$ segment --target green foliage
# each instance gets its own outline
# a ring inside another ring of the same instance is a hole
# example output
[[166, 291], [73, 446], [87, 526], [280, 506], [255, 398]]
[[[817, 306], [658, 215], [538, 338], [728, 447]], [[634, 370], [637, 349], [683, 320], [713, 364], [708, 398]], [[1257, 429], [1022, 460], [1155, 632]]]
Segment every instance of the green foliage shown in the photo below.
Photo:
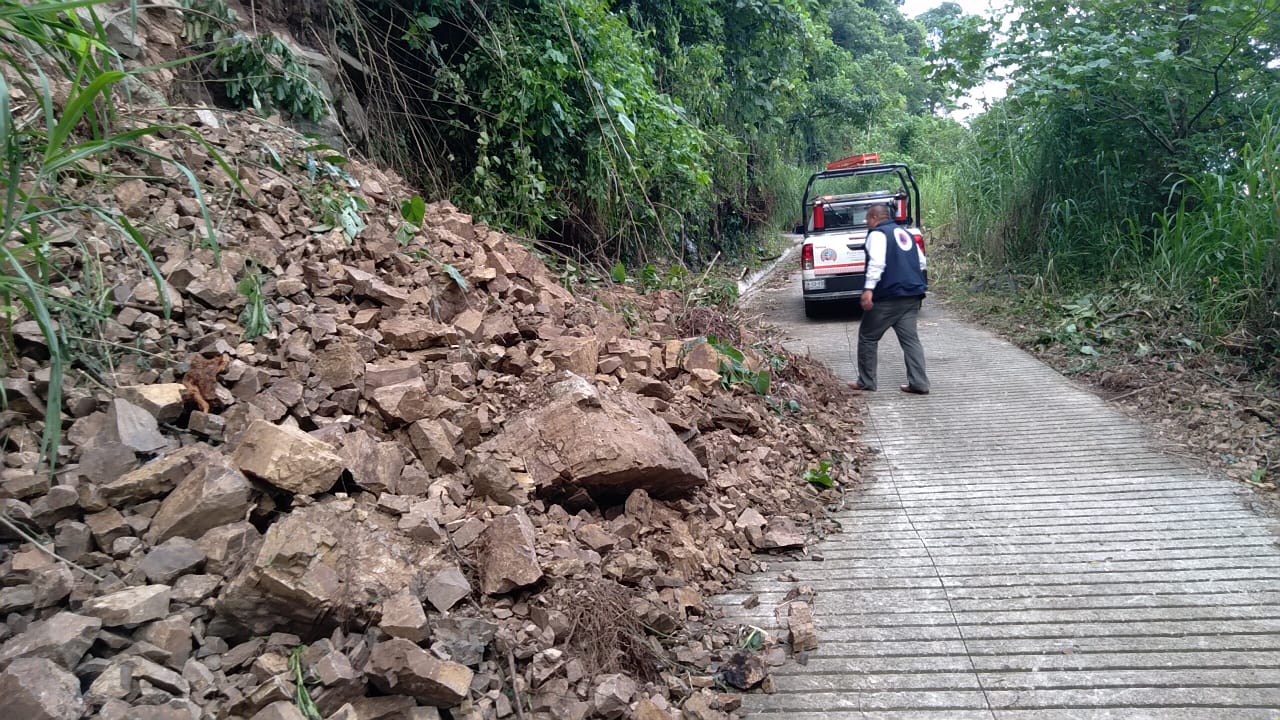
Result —
[[236, 30], [236, 14], [224, 0], [180, 0], [188, 12], [184, 13], [183, 38], [212, 55], [211, 70], [215, 72], [223, 93], [234, 106], [241, 108], [251, 107], [260, 112], [268, 112], [278, 109], [315, 122], [325, 116], [326, 104], [309, 69], [297, 57], [291, 48], [270, 32], [252, 36]]
[[723, 386], [728, 389], [739, 383], [744, 383], [758, 394], [767, 395], [769, 391], [771, 376], [767, 370], [752, 371], [745, 364], [745, 355], [738, 349], [714, 336], [709, 335], [705, 337], [706, 342], [720, 354], [720, 364], [719, 371]]
[[827, 459], [819, 462], [816, 468], [810, 468], [806, 470], [802, 478], [806, 482], [817, 487], [828, 489], [833, 487], [835, 482], [830, 473], [833, 463]]
[[288, 668], [295, 687], [293, 700], [295, 705], [306, 720], [322, 720], [322, 714], [307, 689], [307, 680], [311, 681], [313, 685], [317, 683], [305, 672], [302, 655], [306, 650], [306, 646], [301, 645], [296, 647], [291, 651], [288, 662]]
[[247, 261], [245, 269], [245, 274], [237, 285], [238, 292], [245, 297], [247, 303], [240, 316], [240, 322], [243, 328], [242, 339], [248, 341], [271, 332], [274, 322], [267, 309], [262, 291], [262, 275], [255, 262]]
[[[942, 92], [927, 78], [925, 27], [904, 18], [892, 0], [836, 0], [824, 6], [801, 0], [536, 0], [521, 5], [500, 0], [354, 0], [337, 27], [341, 46], [371, 68], [370, 77], [398, 78], [370, 95], [370, 117], [391, 117], [373, 148], [407, 175], [434, 183], [482, 221], [547, 241], [590, 263], [609, 269], [619, 260], [634, 268], [678, 259], [693, 265], [719, 253], [726, 258], [753, 255], [758, 234], [794, 222], [805, 177], [813, 165], [861, 150], [884, 150], [899, 160], [932, 153], [933, 140], [960, 126], [927, 116]], [[640, 277], [643, 288], [659, 284]]]
[[[1238, 0], [1158, 12], [1119, 0], [1097, 0], [1069, 5], [1057, 0], [1022, 0], [1013, 10], [1008, 38], [996, 50], [995, 61], [1018, 72], [1008, 98], [974, 123], [974, 135], [957, 174], [957, 231], [965, 252], [1037, 275], [1051, 289], [1145, 278], [1165, 295], [1187, 297], [1205, 332], [1257, 345], [1257, 357], [1266, 364], [1280, 345], [1280, 316], [1276, 316], [1277, 190], [1273, 171], [1280, 149], [1275, 119], [1280, 103], [1280, 8]], [[1091, 351], [1100, 351], [1098, 344], [1081, 343]]]
[[[216, 249], [212, 225], [200, 186], [189, 167], [153, 153], [137, 142], [143, 136], [163, 133], [197, 142], [204, 142], [190, 128], [174, 126], [123, 126], [113, 115], [115, 89], [130, 78], [108, 46], [92, 0], [70, 2], [3, 3], [0, 7], [0, 56], [9, 79], [0, 77], [0, 234], [6, 241], [0, 248], [0, 308], [9, 327], [26, 320], [36, 322], [48, 350], [50, 371], [41, 454], [51, 473], [61, 433], [61, 395], [64, 373], [71, 360], [92, 361], [83, 343], [109, 311], [107, 293], [90, 291], [97, 282], [97, 253], [81, 246], [85, 221], [101, 222], [114, 236], [113, 250], [145, 266], [159, 289], [164, 284], [144, 236], [121, 213], [66, 196], [66, 177], [124, 152], [169, 163], [188, 181], [204, 216], [205, 240]], [[35, 102], [16, 108], [9, 88], [10, 78], [21, 84]], [[82, 291], [69, 295], [50, 289], [54, 282]], [[228, 169], [220, 156], [205, 144], [217, 162]], [[52, 66], [57, 74], [51, 78], [43, 68]]]

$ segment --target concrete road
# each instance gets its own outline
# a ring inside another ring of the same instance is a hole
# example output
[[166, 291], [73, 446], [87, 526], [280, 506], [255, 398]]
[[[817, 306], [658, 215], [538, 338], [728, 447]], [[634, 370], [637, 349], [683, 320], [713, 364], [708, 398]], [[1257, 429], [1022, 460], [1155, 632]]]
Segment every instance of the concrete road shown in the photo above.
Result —
[[[750, 590], [722, 598], [728, 616], [776, 631], [772, 610], [795, 584], [812, 585], [821, 644], [804, 665], [792, 661], [775, 672], [777, 693], [746, 696], [749, 717], [782, 719], [1075, 720], [1150, 718], [1154, 720], [1280, 720], [1280, 557], [1275, 522], [1248, 509], [1250, 491], [1159, 451], [1141, 426], [1007, 342], [955, 319], [927, 301], [921, 328], [934, 393], [923, 398], [898, 392], [906, 376], [892, 332], [881, 342], [880, 391], [868, 395], [870, 419], [865, 441], [880, 450], [872, 478], [855, 491], [838, 519], [845, 529], [813, 549], [822, 560], [778, 562], [750, 582]], [[815, 322], [804, 319], [797, 276], [789, 262], [781, 265], [793, 280], [758, 290], [745, 302], [790, 334], [790, 348], [812, 354], [848, 380], [855, 377], [856, 320], [847, 317]], [[744, 611], [741, 600], [759, 592], [760, 607]]]

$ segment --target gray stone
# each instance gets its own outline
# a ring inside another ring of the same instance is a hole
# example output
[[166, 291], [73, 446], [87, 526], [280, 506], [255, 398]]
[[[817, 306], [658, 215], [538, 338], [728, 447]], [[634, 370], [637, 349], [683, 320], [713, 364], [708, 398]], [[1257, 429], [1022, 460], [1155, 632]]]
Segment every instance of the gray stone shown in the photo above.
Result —
[[493, 519], [486, 527], [481, 537], [482, 545], [480, 556], [480, 586], [482, 591], [491, 595], [501, 594], [537, 583], [543, 576], [535, 548], [535, 532], [531, 522], [522, 510], [518, 509], [510, 513]]
[[77, 720], [85, 710], [85, 704], [80, 694], [80, 683], [74, 675], [49, 660], [41, 658], [22, 658], [12, 662], [0, 674], [0, 703], [3, 707], [3, 715], [14, 720]]
[[166, 585], [149, 585], [130, 588], [93, 598], [85, 602], [80, 611], [85, 615], [99, 618], [105, 627], [130, 626], [166, 617], [169, 613], [169, 608], [171, 588]]
[[102, 626], [102, 621], [97, 618], [62, 611], [45, 620], [34, 623], [24, 632], [9, 639], [0, 649], [0, 667], [6, 666], [15, 659], [27, 657], [48, 659], [65, 668], [75, 668], [96, 638]]
[[445, 612], [449, 610], [461, 600], [471, 594], [472, 589], [466, 578], [458, 567], [452, 565], [436, 574], [425, 585], [423, 593], [429, 602], [440, 612]]
[[434, 707], [453, 707], [467, 698], [473, 674], [469, 668], [458, 663], [439, 660], [410, 641], [398, 638], [374, 645], [364, 670], [374, 685], [384, 692], [406, 694]]
[[409, 640], [415, 643], [422, 642], [429, 634], [427, 618], [420, 600], [406, 587], [382, 603], [379, 626], [390, 636]]
[[115, 398], [108, 407], [106, 425], [108, 436], [137, 452], [153, 452], [166, 446], [169, 442], [159, 431], [156, 418], [144, 409], [120, 398]]
[[152, 522], [147, 538], [149, 542], [156, 543], [176, 536], [197, 539], [213, 528], [245, 519], [258, 493], [247, 478], [220, 456], [201, 464], [163, 501]]
[[205, 560], [205, 555], [196, 542], [184, 537], [174, 537], [148, 551], [138, 566], [150, 582], [161, 584], [171, 584], [179, 576], [196, 571]]
[[447, 617], [433, 619], [432, 624], [432, 649], [461, 664], [473, 667], [478, 666], [482, 661], [485, 650], [495, 637], [497, 629], [496, 625], [485, 620], [470, 618]]

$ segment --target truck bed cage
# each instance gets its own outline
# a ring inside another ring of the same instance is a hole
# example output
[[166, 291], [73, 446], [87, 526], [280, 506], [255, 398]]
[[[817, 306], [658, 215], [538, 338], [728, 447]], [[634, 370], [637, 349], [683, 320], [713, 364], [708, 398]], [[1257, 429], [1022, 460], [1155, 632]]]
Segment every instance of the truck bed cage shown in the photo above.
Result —
[[802, 198], [801, 215], [801, 224], [807, 227], [809, 219], [808, 214], [811, 205], [810, 196], [815, 181], [865, 175], [886, 174], [893, 173], [899, 180], [901, 187], [911, 194], [910, 201], [913, 225], [921, 228], [920, 213], [920, 197], [919, 190], [909, 167], [900, 163], [883, 163], [885, 164], [864, 165], [851, 168], [821, 171], [810, 176]]

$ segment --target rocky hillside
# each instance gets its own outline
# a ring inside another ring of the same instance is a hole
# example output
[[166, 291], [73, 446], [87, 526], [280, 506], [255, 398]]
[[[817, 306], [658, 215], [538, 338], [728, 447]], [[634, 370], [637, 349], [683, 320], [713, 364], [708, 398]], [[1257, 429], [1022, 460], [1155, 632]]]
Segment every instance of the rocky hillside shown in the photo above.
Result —
[[[87, 212], [50, 238], [51, 297], [96, 299], [100, 314], [57, 317], [74, 365], [60, 383], [63, 428], [52, 474], [38, 454], [52, 382], [48, 342], [29, 317], [14, 317], [6, 362], [0, 563], [0, 716], [18, 718], [345, 720], [388, 718], [724, 718], [737, 706], [727, 690], [763, 681], [763, 655], [735, 654], [736, 628], [718, 628], [707, 599], [761, 564], [754, 552], [798, 550], [817, 529], [828, 497], [801, 479], [822, 460], [844, 452], [831, 471], [839, 485], [857, 481], [854, 402], [824, 369], [777, 349], [713, 308], [692, 308], [670, 291], [642, 295], [624, 287], [566, 289], [535, 252], [442, 203], [422, 204], [397, 177], [355, 161], [339, 166], [296, 133], [246, 114], [141, 107], [137, 95], [120, 122], [194, 125], [208, 146], [175, 132], [141, 136], [143, 152], [115, 151], [89, 175], [68, 174], [60, 190], [82, 203], [118, 212], [145, 237], [145, 246], [122, 244]], [[174, 11], [159, 9], [141, 25], [141, 42], [173, 37]], [[790, 631], [768, 640], [807, 649], [811, 632], [798, 605]], [[6, 71], [15, 109], [35, 103], [36, 91]], [[203, 191], [203, 204], [168, 157], [192, 169]], [[204, 206], [215, 226], [216, 247], [205, 242]]]

